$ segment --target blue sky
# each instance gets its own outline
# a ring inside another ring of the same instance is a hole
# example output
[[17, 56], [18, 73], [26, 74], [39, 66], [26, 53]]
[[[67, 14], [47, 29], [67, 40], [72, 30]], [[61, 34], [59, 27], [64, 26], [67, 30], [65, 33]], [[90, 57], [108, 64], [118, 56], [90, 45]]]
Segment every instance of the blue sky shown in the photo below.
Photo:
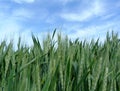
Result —
[[81, 41], [85, 39], [89, 40], [92, 38], [97, 39], [99, 36], [102, 41], [103, 41], [105, 37], [106, 32], [109, 31], [114, 30], [114, 31], [119, 33], [120, 35], [120, 0], [0, 0], [0, 41], [4, 39], [14, 39], [14, 42], [16, 42], [19, 36], [22, 36], [24, 42], [29, 44], [30, 46], [31, 44], [31, 32], [40, 38], [40, 40], [44, 37], [45, 37], [48, 32], [52, 33], [55, 28], [57, 28], [57, 31], [61, 31], [63, 35], [68, 35], [69, 39], [74, 39], [79, 37]]

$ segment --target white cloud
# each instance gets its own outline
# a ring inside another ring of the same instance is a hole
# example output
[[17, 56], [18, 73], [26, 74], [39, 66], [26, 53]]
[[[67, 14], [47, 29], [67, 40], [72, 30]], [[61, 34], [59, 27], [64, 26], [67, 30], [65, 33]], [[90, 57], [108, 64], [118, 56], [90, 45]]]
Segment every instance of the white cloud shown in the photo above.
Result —
[[105, 16], [101, 17], [101, 20], [104, 20], [109, 19], [115, 16], [115, 13], [110, 13], [112, 14], [103, 15]]
[[101, 15], [104, 11], [105, 10], [104, 5], [102, 2], [103, 1], [98, 0], [94, 0], [96, 1], [92, 2], [92, 7], [90, 9], [91, 12], [93, 12], [93, 14], [97, 15]]
[[[50, 1], [54, 3], [58, 3], [64, 5], [65, 5], [70, 2], [75, 1], [77, 0], [52, 0]], [[49, 0], [45, 0], [47, 1]]]
[[31, 30], [32, 30], [29, 26], [29, 28], [21, 26], [24, 25], [20, 23], [19, 20], [25, 19], [32, 18], [34, 14], [29, 10], [27, 9], [22, 8], [18, 8], [11, 10], [12, 12], [13, 13], [9, 14], [10, 13], [5, 11], [7, 9], [9, 8], [5, 7], [5, 10], [4, 10], [4, 7], [1, 7], [0, 10], [1, 11], [0, 14], [0, 21], [3, 21], [1, 22], [0, 23], [0, 44], [1, 42], [1, 41], [6, 40], [8, 44], [10, 41], [11, 40], [13, 40], [13, 42], [15, 45], [16, 47], [18, 40], [19, 36], [23, 37], [22, 40], [22, 41], [28, 45], [31, 45], [32, 44], [31, 37]]
[[[14, 34], [14, 33], [19, 31], [20, 27], [21, 26], [18, 26], [17, 22], [11, 19], [12, 18], [8, 18], [5, 20], [4, 18], [4, 22], [3, 20], [1, 24], [0, 22], [0, 27], [1, 25], [0, 29], [1, 33], [0, 33], [2, 38], [4, 38], [4, 35], [8, 36], [6, 35], [9, 34]], [[1, 20], [1, 19], [0, 18], [0, 20]]]
[[32, 36], [31, 38], [32, 31], [34, 35], [40, 39], [40, 43], [42, 43], [42, 39], [45, 38], [46, 38], [48, 32], [46, 32], [42, 31], [42, 33], [40, 32], [36, 32], [38, 33], [34, 32], [34, 30], [30, 28], [26, 28], [22, 26], [19, 22], [15, 21], [17, 20], [11, 17], [7, 17], [9, 18], [0, 18], [0, 21], [3, 21], [1, 22], [0, 23], [0, 27], [1, 25], [0, 30], [0, 43], [4, 40], [6, 40], [7, 44], [12, 40], [12, 41], [14, 44], [14, 48], [17, 49], [17, 45], [19, 37], [21, 37], [21, 40], [22, 44], [29, 46], [32, 46], [33, 45]]
[[57, 1], [62, 3], [64, 5], [70, 2], [74, 1], [76, 0], [57, 0]]
[[6, 41], [8, 44], [12, 39], [12, 41], [14, 44], [15, 50], [17, 47], [18, 39], [21, 35], [22, 41], [23, 44], [27, 44], [28, 46], [32, 45], [31, 33], [31, 29], [26, 28], [28, 29], [22, 27], [22, 25], [21, 25], [15, 20], [13, 19], [15, 18], [9, 18], [11, 17], [4, 19], [3, 20], [0, 18], [1, 21], [2, 20], [2, 24], [1, 22], [0, 25], [1, 26], [0, 29], [0, 44], [3, 40], [7, 40]]
[[14, 10], [13, 9], [12, 15], [13, 17], [24, 18], [32, 18], [34, 15], [35, 14], [31, 11], [27, 9], [23, 8], [18, 8]]
[[115, 22], [117, 23], [111, 22], [106, 22], [106, 23], [99, 25], [93, 25], [83, 28], [76, 26], [73, 25], [72, 27], [72, 31], [70, 26], [70, 28], [66, 27], [68, 28], [66, 30], [70, 32], [68, 36], [70, 38], [73, 40], [77, 38], [79, 38], [81, 40], [85, 40], [85, 39], [89, 41], [93, 38], [96, 40], [98, 38], [100, 38], [100, 41], [104, 41], [104, 40], [106, 36], [106, 34], [109, 30], [109, 32], [113, 30], [114, 31], [120, 33], [118, 29], [120, 28], [120, 27], [117, 27], [116, 29], [117, 24], [119, 24], [120, 22]]
[[78, 13], [65, 13], [61, 14], [61, 17], [68, 21], [80, 21], [81, 22], [85, 20], [89, 19], [90, 15], [91, 17], [91, 12], [85, 12], [87, 11], [80, 13], [82, 14]]
[[[7, 40], [7, 44], [8, 42], [9, 44], [10, 40], [14, 39], [13, 43], [14, 41], [16, 44], [17, 38], [15, 37], [19, 35], [19, 31], [21, 28], [17, 23], [17, 22], [9, 18], [10, 19], [6, 19], [6, 21], [4, 18], [4, 22], [3, 20], [1, 24], [0, 22], [0, 27], [1, 25], [0, 30], [0, 42], [4, 40]], [[0, 18], [0, 20], [1, 20], [1, 19]]]
[[23, 3], [32, 3], [36, 1], [34, 0], [12, 0], [15, 2], [20, 4]]
[[91, 2], [90, 7], [88, 7], [84, 9], [80, 12], [77, 11], [77, 14], [76, 11], [73, 13], [69, 12], [61, 13], [60, 16], [64, 19], [68, 21], [80, 21], [80, 22], [88, 20], [94, 17], [103, 15], [105, 9], [104, 8], [104, 4], [98, 0], [94, 0], [94, 2]]

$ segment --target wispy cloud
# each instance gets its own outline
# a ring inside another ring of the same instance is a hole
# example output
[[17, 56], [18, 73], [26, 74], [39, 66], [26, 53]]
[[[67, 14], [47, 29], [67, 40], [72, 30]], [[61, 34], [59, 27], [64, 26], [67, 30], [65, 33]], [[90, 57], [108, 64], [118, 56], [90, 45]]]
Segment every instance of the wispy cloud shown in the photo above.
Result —
[[21, 19], [21, 18], [24, 19], [29, 19], [33, 17], [34, 15], [34, 13], [28, 9], [22, 8], [17, 8], [13, 10], [12, 15], [14, 17]]
[[63, 4], [64, 5], [70, 2], [74, 1], [76, 0], [57, 0], [57, 2], [59, 2]]
[[3, 19], [0, 18], [0, 20], [3, 22], [0, 22], [0, 27], [1, 25], [0, 30], [0, 42], [4, 40], [6, 40], [8, 44], [12, 39], [14, 41], [12, 41], [14, 44], [15, 48], [16, 48], [18, 40], [18, 39], [21, 35], [22, 39], [22, 42], [27, 44], [28, 45], [32, 45], [31, 34], [31, 29], [30, 28], [26, 28], [24, 27], [12, 17], [8, 17]]
[[72, 29], [73, 30], [70, 30], [71, 28], [66, 29], [69, 30], [68, 35], [68, 37], [74, 40], [74, 39], [79, 38], [81, 40], [86, 40], [84, 39], [91, 40], [93, 37], [95, 39], [100, 38], [100, 41], [104, 41], [105, 37], [106, 37], [106, 33], [109, 31], [110, 32], [114, 30], [115, 32], [119, 33], [119, 30], [118, 30], [120, 27], [115, 28], [117, 27], [114, 26], [118, 26], [118, 25], [120, 22], [113, 23], [111, 20], [111, 22], [107, 22], [99, 25], [94, 26], [96, 25], [91, 25], [87, 27], [83, 27], [82, 29], [82, 27], [74, 26], [73, 24]]
[[[6, 41], [6, 39], [10, 41], [13, 37], [14, 38], [13, 36], [17, 34], [18, 37], [19, 33], [19, 32], [21, 28], [16, 21], [15, 21], [11, 18], [6, 18], [8, 19], [3, 19], [2, 23], [0, 23], [0, 27], [1, 25], [0, 30], [0, 39], [3, 40], [5, 39]], [[2, 20], [1, 18], [0, 20]], [[15, 40], [16, 40], [16, 39], [15, 38]]]
[[[100, 3], [100, 0], [93, 0], [95, 1], [90, 3], [91, 4], [88, 3], [86, 4], [90, 4], [88, 5], [90, 6], [84, 9], [80, 12], [73, 12], [74, 13], [69, 12], [65, 12], [60, 14], [60, 16], [64, 19], [68, 21], [81, 21], [79, 22], [85, 21], [97, 16], [101, 16], [104, 12], [104, 7], [101, 1]], [[78, 6], [78, 11], [79, 11], [79, 7]]]
[[36, 0], [12, 0], [15, 2], [20, 4], [25, 3], [32, 3]]

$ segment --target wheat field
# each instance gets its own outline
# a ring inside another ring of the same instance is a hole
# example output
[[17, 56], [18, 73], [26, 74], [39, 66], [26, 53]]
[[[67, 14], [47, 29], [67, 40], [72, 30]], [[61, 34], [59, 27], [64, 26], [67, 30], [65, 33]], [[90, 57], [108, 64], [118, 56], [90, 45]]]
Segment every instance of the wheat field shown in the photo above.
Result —
[[79, 39], [77, 39], [73, 41], [67, 38], [69, 37], [63, 38], [59, 33], [57, 36], [57, 41], [54, 40], [54, 36], [56, 31], [56, 29], [51, 36], [48, 35], [46, 39], [42, 41], [42, 46], [40, 43], [39, 39], [33, 35], [31, 36], [33, 41], [33, 46], [29, 47], [22, 45], [20, 40], [20, 38], [17, 46], [17, 50], [14, 50], [14, 47], [12, 42], [6, 45], [6, 41], [2, 41], [0, 44], [0, 91], [120, 91], [120, 39], [118, 38], [118, 34], [113, 32], [111, 33], [107, 33], [106, 35], [106, 39], [103, 44], [99, 42], [99, 38], [97, 41], [91, 40], [91, 42], [89, 43], [85, 41], [79, 41]]

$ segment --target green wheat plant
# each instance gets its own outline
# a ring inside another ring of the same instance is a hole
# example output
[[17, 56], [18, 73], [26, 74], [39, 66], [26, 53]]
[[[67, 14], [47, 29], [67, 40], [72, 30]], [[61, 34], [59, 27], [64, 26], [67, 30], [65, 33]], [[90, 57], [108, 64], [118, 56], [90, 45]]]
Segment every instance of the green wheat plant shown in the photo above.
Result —
[[48, 34], [48, 36], [43, 40], [41, 45], [39, 40], [36, 36], [32, 35], [31, 37], [33, 41], [33, 46], [29, 47], [22, 45], [20, 37], [18, 42], [17, 49], [18, 50], [14, 50], [14, 43], [10, 42], [8, 45], [5, 40], [0, 43], [0, 91], [120, 91], [120, 40], [117, 33], [111, 32], [113, 33], [108, 33], [107, 32], [105, 41], [102, 43], [98, 40], [96, 41], [92, 38], [91, 42], [81, 41], [79, 39], [73, 40], [75, 41], [70, 40], [67, 36], [65, 37], [58, 33], [56, 41], [54, 38], [56, 34], [56, 28], [53, 33], [53, 35]]

